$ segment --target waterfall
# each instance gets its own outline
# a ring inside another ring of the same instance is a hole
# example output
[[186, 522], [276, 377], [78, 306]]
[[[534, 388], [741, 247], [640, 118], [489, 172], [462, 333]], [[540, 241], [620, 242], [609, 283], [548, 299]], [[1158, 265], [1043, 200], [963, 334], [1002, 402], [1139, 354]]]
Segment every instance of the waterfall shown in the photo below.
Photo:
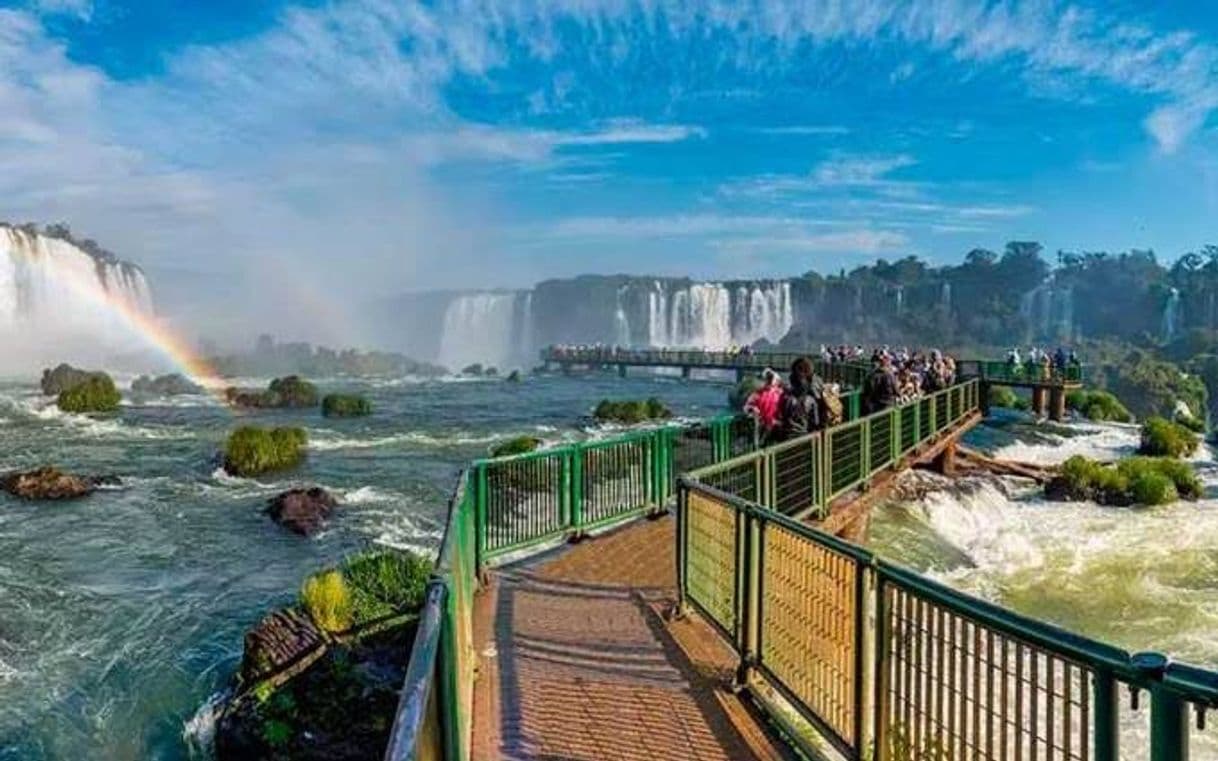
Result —
[[1063, 338], [1070, 339], [1074, 337], [1074, 317], [1073, 286], [1069, 286], [1061, 290], [1058, 317], [1058, 335]]
[[623, 297], [627, 289], [626, 285], [617, 289], [616, 300], [616, 306], [614, 315], [615, 329], [615, 344], [622, 347], [628, 347], [632, 345], [631, 329], [629, 319], [624, 306]]
[[951, 283], [945, 281], [942, 285], [940, 299], [940, 306], [945, 315], [950, 315], [951, 311]]
[[[0, 224], [0, 341], [9, 356], [28, 353], [39, 358], [58, 359], [83, 353], [102, 359], [109, 353], [135, 351], [144, 346], [129, 315], [151, 316], [154, 310], [149, 284], [139, 267], [115, 259], [89, 253], [70, 241]], [[59, 353], [57, 357], [45, 357], [49, 348]]]
[[903, 310], [903, 297], [904, 293], [902, 284], [895, 287], [895, 314], [900, 315]]
[[1173, 287], [1170, 289], [1168, 298], [1165, 304], [1162, 321], [1163, 329], [1163, 338], [1165, 342], [1171, 342], [1176, 336], [1179, 324], [1181, 305], [1179, 292], [1177, 288]]
[[1207, 327], [1212, 330], [1214, 328], [1215, 308], [1215, 293], [1211, 290], [1207, 292]]
[[456, 372], [471, 364], [477, 363], [504, 369], [520, 354], [518, 326], [518, 307], [531, 310], [531, 300], [527, 294], [521, 299], [513, 292], [466, 293], [455, 296], [445, 310], [440, 341], [439, 362], [451, 371]]
[[1027, 331], [1028, 340], [1051, 338], [1071, 338], [1074, 333], [1074, 317], [1073, 286], [1058, 287], [1054, 285], [1053, 277], [1049, 277], [1035, 288], [1022, 295], [1020, 303], [1020, 314]]
[[780, 341], [794, 324], [794, 310], [790, 283], [786, 281], [767, 281], [733, 284], [710, 282], [679, 284], [655, 281], [648, 286], [647, 299], [648, 343], [653, 346], [671, 346], [717, 348], [750, 344], [763, 339], [772, 342]]

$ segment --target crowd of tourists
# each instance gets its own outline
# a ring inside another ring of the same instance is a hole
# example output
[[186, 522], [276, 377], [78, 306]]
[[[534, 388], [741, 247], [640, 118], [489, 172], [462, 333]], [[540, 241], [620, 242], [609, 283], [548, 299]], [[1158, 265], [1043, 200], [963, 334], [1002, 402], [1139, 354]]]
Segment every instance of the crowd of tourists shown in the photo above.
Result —
[[[843, 417], [841, 390], [836, 384], [825, 383], [816, 372], [813, 362], [807, 356], [794, 360], [785, 381], [775, 370], [767, 369], [762, 373], [762, 386], [753, 392], [745, 402], [744, 411], [754, 417], [765, 443], [774, 443], [837, 424]], [[860, 396], [861, 412], [867, 414], [914, 401], [922, 396], [948, 387], [955, 383], [957, 371], [954, 358], [935, 349], [926, 352], [884, 347], [873, 349], [870, 355], [871, 370], [865, 379]], [[868, 355], [861, 347], [843, 347], [835, 349], [821, 346], [821, 357], [825, 362], [860, 361]]]
[[1036, 346], [1031, 346], [1023, 356], [1018, 347], [1011, 348], [1007, 354], [1007, 366], [1012, 375], [1048, 380], [1065, 375], [1072, 370], [1077, 370], [1080, 366], [1079, 358], [1074, 350], [1059, 346], [1055, 351], [1051, 352]]

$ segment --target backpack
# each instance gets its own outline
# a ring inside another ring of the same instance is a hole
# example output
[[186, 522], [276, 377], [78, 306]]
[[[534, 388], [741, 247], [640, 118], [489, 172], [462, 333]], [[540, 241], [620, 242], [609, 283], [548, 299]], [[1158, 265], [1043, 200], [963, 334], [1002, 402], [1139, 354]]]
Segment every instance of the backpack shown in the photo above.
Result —
[[822, 395], [821, 402], [823, 411], [822, 420], [825, 427], [836, 425], [843, 421], [843, 406], [840, 396], [836, 393], [826, 388]]

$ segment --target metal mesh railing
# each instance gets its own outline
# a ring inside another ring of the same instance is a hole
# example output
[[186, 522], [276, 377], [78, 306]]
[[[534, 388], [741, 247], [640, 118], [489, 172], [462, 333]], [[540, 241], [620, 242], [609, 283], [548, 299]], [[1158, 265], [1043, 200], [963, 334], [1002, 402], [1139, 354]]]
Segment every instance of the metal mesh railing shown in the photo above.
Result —
[[871, 416], [868, 422], [868, 473], [874, 473], [892, 464], [894, 455], [894, 420], [900, 411], [893, 409]]
[[772, 508], [784, 514], [796, 514], [815, 508], [820, 500], [819, 488], [818, 455], [821, 440], [819, 436], [806, 436], [777, 446], [770, 450], [773, 464], [773, 493]]
[[641, 436], [627, 439], [592, 443], [579, 449], [582, 490], [578, 501], [581, 507], [581, 516], [585, 524], [595, 524], [652, 503], [656, 445], [655, 436]]
[[859, 483], [863, 477], [863, 423], [853, 422], [826, 431], [829, 454], [830, 484], [830, 499]]
[[730, 636], [735, 636], [737, 619], [736, 606], [738, 512], [730, 503], [705, 493], [691, 491], [687, 496], [683, 518], [684, 524], [684, 585], [689, 599], [700, 607], [714, 623]]
[[570, 454], [565, 449], [504, 459], [485, 461], [477, 465], [481, 486], [479, 492], [485, 504], [485, 547], [487, 551], [504, 550], [559, 534], [566, 528], [568, 498], [566, 488]]

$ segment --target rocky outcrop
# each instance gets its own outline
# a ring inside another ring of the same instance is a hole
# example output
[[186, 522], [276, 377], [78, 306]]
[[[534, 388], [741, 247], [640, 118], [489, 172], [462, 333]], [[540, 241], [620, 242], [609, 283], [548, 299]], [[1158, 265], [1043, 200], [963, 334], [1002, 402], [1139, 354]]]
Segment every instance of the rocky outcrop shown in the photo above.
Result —
[[325, 638], [308, 615], [298, 608], [287, 608], [272, 612], [246, 633], [239, 681], [245, 685], [250, 685], [302, 663], [325, 646]]
[[339, 503], [335, 497], [321, 487], [314, 487], [307, 489], [293, 489], [280, 494], [269, 501], [266, 512], [276, 523], [300, 535], [311, 536], [321, 529]]
[[29, 500], [63, 500], [79, 498], [89, 495], [99, 487], [116, 485], [120, 482], [115, 476], [84, 477], [63, 472], [52, 466], [47, 466], [28, 471], [11, 473], [0, 477], [0, 488], [16, 497]]
[[225, 390], [225, 398], [232, 406], [250, 408], [304, 408], [318, 406], [318, 393], [315, 385], [297, 376], [293, 375], [272, 380], [266, 390], [255, 390], [230, 387]]
[[197, 394], [203, 393], [204, 389], [181, 374], [174, 373], [155, 377], [141, 375], [132, 382], [130, 389], [134, 392], [153, 395], [169, 396]]
[[109, 377], [105, 372], [84, 370], [72, 366], [66, 363], [62, 363], [52, 369], [44, 369], [40, 383], [43, 393], [50, 396], [57, 396], [63, 392], [82, 385], [94, 378], [104, 378], [109, 381]]

